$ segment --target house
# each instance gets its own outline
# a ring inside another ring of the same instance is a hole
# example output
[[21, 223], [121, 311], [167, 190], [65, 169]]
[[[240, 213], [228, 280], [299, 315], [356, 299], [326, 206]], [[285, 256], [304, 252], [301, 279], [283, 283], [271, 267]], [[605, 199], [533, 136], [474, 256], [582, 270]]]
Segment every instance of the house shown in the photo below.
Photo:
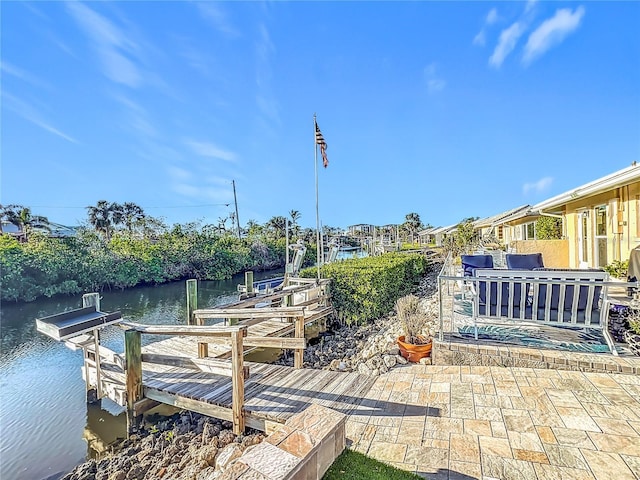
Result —
[[[640, 165], [634, 162], [631, 166], [558, 195], [502, 220], [502, 225], [510, 228], [508, 245], [520, 253], [536, 251], [542, 252], [546, 266], [564, 268], [601, 268], [617, 260], [627, 260], [632, 249], [640, 244]], [[535, 221], [543, 215], [562, 219], [562, 240], [538, 240], [535, 229]]]
[[435, 243], [435, 237], [432, 232], [438, 229], [441, 227], [430, 227], [425, 229], [418, 232], [418, 237], [420, 245], [427, 245]]
[[511, 217], [527, 211], [530, 209], [530, 205], [524, 205], [492, 216], [474, 221], [473, 225], [480, 239], [485, 240], [496, 241], [501, 244], [505, 244], [505, 236], [503, 219]]
[[449, 226], [437, 228], [430, 233], [435, 240], [435, 244], [439, 247], [443, 246], [445, 238], [449, 235], [453, 233], [457, 230], [457, 225], [459, 224], [455, 224]]
[[371, 224], [359, 224], [355, 225], [348, 226], [348, 235], [351, 236], [361, 237], [364, 236], [373, 236], [376, 227]]

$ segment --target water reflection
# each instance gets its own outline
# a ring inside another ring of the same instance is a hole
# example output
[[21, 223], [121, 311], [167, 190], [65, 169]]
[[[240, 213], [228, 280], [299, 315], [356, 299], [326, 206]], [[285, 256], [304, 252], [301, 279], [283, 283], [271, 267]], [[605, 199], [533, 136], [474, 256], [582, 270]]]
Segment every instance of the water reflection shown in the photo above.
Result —
[[[81, 378], [82, 354], [71, 350], [36, 331], [34, 319], [81, 307], [81, 296], [46, 299], [24, 304], [2, 303], [0, 311], [0, 447], [0, 478], [18, 480], [57, 478], [61, 472], [67, 472], [87, 457], [88, 443], [108, 445], [121, 435], [122, 417], [103, 400], [102, 407], [95, 405], [88, 409], [85, 400], [85, 385]], [[125, 291], [102, 292], [102, 311], [121, 311], [126, 320], [149, 324], [184, 324], [186, 317], [186, 291], [184, 281], [169, 284], [138, 288]], [[199, 282], [199, 306], [207, 308], [237, 299], [236, 286], [244, 281], [242, 275], [228, 281]], [[101, 335], [104, 345], [115, 351], [123, 351], [123, 329], [113, 326], [105, 328]], [[278, 272], [255, 274], [255, 281], [276, 276]], [[86, 431], [90, 439], [82, 439]]]

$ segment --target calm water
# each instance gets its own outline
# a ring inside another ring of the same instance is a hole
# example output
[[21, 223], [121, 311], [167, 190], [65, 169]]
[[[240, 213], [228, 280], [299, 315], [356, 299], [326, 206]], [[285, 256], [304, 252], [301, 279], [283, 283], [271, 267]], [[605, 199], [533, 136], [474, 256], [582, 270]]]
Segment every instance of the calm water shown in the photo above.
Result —
[[[104, 399], [101, 407], [95, 405], [88, 408], [85, 402], [85, 387], [81, 377], [82, 351], [73, 351], [36, 331], [34, 319], [81, 307], [81, 294], [76, 298], [45, 299], [25, 304], [2, 303], [0, 313], [0, 478], [10, 480], [39, 480], [51, 477], [55, 478], [69, 471], [76, 465], [125, 434], [125, 418], [120, 407]], [[126, 320], [150, 324], [177, 324], [186, 322], [186, 287], [183, 281], [152, 287], [143, 287], [121, 292], [102, 292], [101, 309], [108, 312], [120, 310]], [[230, 281], [198, 282], [198, 301], [201, 308], [226, 303], [237, 299], [236, 286], [245, 280], [241, 274]], [[104, 345], [118, 352], [123, 352], [123, 331], [118, 327], [106, 327], [101, 336]], [[279, 275], [277, 272], [255, 273], [255, 281]]]

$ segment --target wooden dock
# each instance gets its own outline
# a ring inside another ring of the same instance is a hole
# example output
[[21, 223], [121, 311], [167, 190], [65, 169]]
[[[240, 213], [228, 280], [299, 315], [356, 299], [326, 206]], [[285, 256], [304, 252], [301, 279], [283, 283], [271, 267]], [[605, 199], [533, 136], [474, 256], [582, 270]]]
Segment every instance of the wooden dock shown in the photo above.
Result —
[[[350, 413], [373, 384], [374, 379], [360, 374], [308, 369], [299, 369], [278, 365], [246, 362], [245, 366], [249, 367], [250, 375], [244, 383], [244, 400], [243, 413], [246, 426], [270, 433], [276, 425], [282, 424], [291, 416], [305, 409], [312, 403], [319, 404], [344, 413]], [[231, 379], [227, 376], [181, 367], [165, 367], [145, 364], [142, 382], [143, 396], [146, 400], [139, 403], [133, 414], [137, 416], [158, 403], [163, 403], [233, 422], [233, 389]], [[126, 405], [126, 376], [123, 369], [113, 364], [102, 364], [102, 380], [105, 385], [105, 391], [119, 392], [113, 399], [122, 405]], [[95, 380], [95, 370], [90, 370], [90, 378]]]
[[[96, 399], [107, 397], [126, 408], [129, 432], [134, 430], [142, 414], [160, 402], [233, 422], [235, 433], [242, 433], [247, 426], [268, 432], [314, 402], [349, 414], [374, 382], [372, 378], [355, 373], [303, 369], [303, 354], [306, 347], [305, 326], [325, 319], [333, 310], [329, 301], [328, 280], [293, 279], [280, 291], [266, 295], [250, 297], [221, 307], [210, 309], [193, 309], [189, 314], [188, 325], [143, 325], [122, 321], [121, 325], [125, 330], [125, 352], [122, 356], [102, 346], [91, 336], [69, 338], [66, 343], [83, 349], [85, 357], [83, 372], [88, 391], [96, 390]], [[294, 350], [294, 367], [244, 362], [244, 355], [252, 349], [261, 347]], [[163, 336], [162, 340], [142, 346], [142, 335]], [[212, 325], [205, 324], [216, 319], [225, 322]]]

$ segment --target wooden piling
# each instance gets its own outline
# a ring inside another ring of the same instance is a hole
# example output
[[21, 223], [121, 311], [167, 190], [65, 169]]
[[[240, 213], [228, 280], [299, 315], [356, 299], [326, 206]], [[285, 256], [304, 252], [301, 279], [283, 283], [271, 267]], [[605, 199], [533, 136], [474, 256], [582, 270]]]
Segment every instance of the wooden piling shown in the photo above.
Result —
[[143, 394], [142, 373], [141, 346], [141, 333], [131, 329], [125, 331], [125, 359], [126, 389], [127, 411], [127, 425], [128, 433], [131, 434], [135, 431], [139, 423], [140, 417], [135, 415], [134, 407], [137, 402], [142, 399]]
[[[295, 329], [294, 338], [304, 338], [305, 324], [305, 316], [299, 316], [295, 318]], [[299, 369], [303, 367], [304, 357], [304, 348], [297, 348], [294, 352], [294, 368]]]
[[244, 378], [243, 359], [244, 355], [243, 346], [243, 336], [247, 334], [245, 329], [231, 333], [231, 342], [232, 354], [231, 358], [232, 366], [232, 406], [233, 428], [234, 434], [239, 435], [243, 434], [245, 429], [244, 408]]
[[193, 311], [198, 308], [197, 297], [197, 279], [190, 279], [186, 281], [187, 299], [187, 325], [194, 325]]
[[245, 274], [245, 278], [246, 294], [250, 294], [254, 293], [254, 273], [251, 271], [246, 271]]

